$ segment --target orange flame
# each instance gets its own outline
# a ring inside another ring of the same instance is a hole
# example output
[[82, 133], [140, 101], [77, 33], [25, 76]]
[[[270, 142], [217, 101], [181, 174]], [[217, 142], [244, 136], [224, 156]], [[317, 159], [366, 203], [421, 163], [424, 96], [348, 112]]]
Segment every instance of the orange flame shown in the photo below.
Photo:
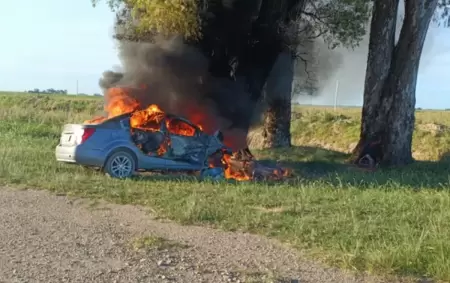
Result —
[[118, 116], [122, 114], [129, 113], [135, 111], [140, 107], [139, 103], [128, 94], [127, 89], [118, 87], [108, 89], [105, 99], [109, 102], [105, 105], [104, 109], [108, 116], [97, 117], [91, 120], [87, 120], [83, 123], [88, 124], [97, 124], [102, 122], [108, 119]]
[[223, 163], [225, 166], [225, 178], [230, 179], [234, 179], [238, 181], [246, 181], [251, 179], [253, 177], [245, 170], [246, 164], [243, 165], [243, 169], [241, 170], [235, 170], [237, 171], [232, 170], [231, 161], [231, 155], [225, 154], [223, 156]]
[[130, 126], [133, 128], [137, 128], [145, 130], [154, 131], [159, 130], [159, 125], [166, 114], [156, 105], [153, 104], [143, 110], [133, 112], [133, 113], [130, 119]]
[[[105, 96], [107, 103], [104, 108], [106, 115], [102, 117], [98, 117], [84, 122], [86, 124], [97, 124], [126, 113], [131, 113], [130, 120], [131, 132], [135, 129], [146, 131], [159, 131], [161, 121], [165, 118], [165, 125], [169, 133], [187, 136], [194, 136], [197, 129], [186, 123], [180, 123], [180, 120], [171, 118], [157, 105], [153, 104], [143, 109], [139, 102], [130, 95], [131, 89], [120, 87], [109, 88]], [[253, 163], [245, 161], [240, 161], [242, 169], [238, 169], [231, 167], [232, 159], [230, 155], [221, 153], [220, 157], [214, 161], [209, 162], [209, 167], [223, 167], [225, 172], [226, 179], [233, 179], [241, 181], [252, 179]], [[203, 132], [203, 127], [199, 124], [204, 122], [208, 123], [207, 115], [201, 111], [201, 108], [195, 107], [189, 111], [190, 120]], [[170, 146], [170, 138], [167, 137], [156, 152], [150, 154], [160, 156], [165, 154]], [[287, 171], [283, 170], [273, 169], [272, 174], [278, 176], [285, 175]], [[147, 89], [147, 85], [143, 85], [141, 89]], [[206, 126], [211, 129], [211, 124]]]

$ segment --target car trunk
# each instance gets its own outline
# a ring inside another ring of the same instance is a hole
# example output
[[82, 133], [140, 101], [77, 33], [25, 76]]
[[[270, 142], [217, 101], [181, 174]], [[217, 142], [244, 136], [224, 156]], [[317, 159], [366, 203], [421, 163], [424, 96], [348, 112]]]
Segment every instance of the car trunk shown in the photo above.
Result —
[[71, 124], [67, 124], [65, 125], [64, 125], [60, 139], [60, 145], [69, 147], [78, 145], [82, 143], [82, 138], [86, 131], [85, 130], [90, 128], [94, 128], [96, 126], [91, 125]]

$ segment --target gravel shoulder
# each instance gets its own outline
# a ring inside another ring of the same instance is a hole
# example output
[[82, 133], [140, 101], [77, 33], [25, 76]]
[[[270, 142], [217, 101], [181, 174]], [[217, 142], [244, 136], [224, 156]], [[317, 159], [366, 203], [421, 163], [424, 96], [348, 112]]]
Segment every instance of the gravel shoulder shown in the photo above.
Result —
[[402, 282], [398, 279], [389, 280], [370, 276], [354, 275], [338, 269], [330, 268], [302, 259], [300, 253], [275, 241], [251, 234], [226, 232], [202, 227], [184, 226], [171, 222], [159, 220], [143, 208], [129, 205], [118, 205], [54, 195], [46, 191], [26, 190], [18, 190], [0, 187], [0, 282], [322, 282]]

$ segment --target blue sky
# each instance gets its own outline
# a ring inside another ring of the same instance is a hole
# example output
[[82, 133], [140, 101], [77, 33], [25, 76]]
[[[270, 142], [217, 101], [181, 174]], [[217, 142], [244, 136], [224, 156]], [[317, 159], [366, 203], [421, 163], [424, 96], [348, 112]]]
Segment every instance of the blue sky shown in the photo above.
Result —
[[76, 89], [76, 81], [79, 80], [79, 91], [89, 93], [100, 92], [98, 85], [98, 80], [103, 71], [119, 63], [112, 36], [112, 27], [114, 16], [105, 3], [93, 8], [89, 0], [24, 0], [19, 2], [15, 1], [4, 1], [0, 14], [0, 30], [3, 38], [0, 47], [0, 90], [23, 90], [35, 88], [49, 88], [68, 89], [69, 93], [74, 93]]
[[[0, 90], [21, 91], [36, 88], [52, 88], [67, 89], [71, 93], [75, 92], [77, 79], [80, 92], [90, 93], [99, 92], [98, 80], [104, 70], [110, 69], [119, 63], [112, 35], [113, 14], [103, 2], [94, 9], [89, 0], [23, 0], [21, 1], [4, 1], [0, 14], [0, 30], [2, 37], [0, 48]], [[450, 30], [433, 28], [429, 31], [422, 59], [417, 88], [417, 107], [430, 108], [450, 108], [450, 79], [449, 75], [450, 59]], [[352, 52], [343, 49], [334, 51], [341, 55], [341, 63], [331, 77], [321, 78], [325, 82], [318, 98], [299, 98], [300, 103], [333, 104], [336, 81], [339, 80], [338, 105], [361, 105], [367, 47], [362, 47]]]

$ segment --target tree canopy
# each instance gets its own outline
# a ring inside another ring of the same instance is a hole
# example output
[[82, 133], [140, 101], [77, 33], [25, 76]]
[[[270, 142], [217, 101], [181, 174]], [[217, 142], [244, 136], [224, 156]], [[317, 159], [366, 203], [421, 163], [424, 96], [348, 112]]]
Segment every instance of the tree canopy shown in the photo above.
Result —
[[[284, 136], [283, 141], [290, 141], [289, 133], [291, 93], [283, 95], [277, 93], [269, 94], [263, 91], [275, 63], [282, 53], [284, 58], [289, 54], [305, 63], [305, 70], [309, 68], [308, 58], [315, 45], [309, 43], [320, 36], [331, 48], [339, 46], [353, 47], [358, 45], [366, 31], [370, 14], [370, 2], [366, 0], [166, 0], [105, 0], [117, 15], [115, 38], [119, 40], [152, 42], [156, 35], [182, 35], [187, 43], [198, 48], [208, 60], [208, 71], [212, 77], [216, 78], [225, 85], [207, 95], [215, 104], [220, 105], [220, 115], [231, 121], [231, 128], [240, 128], [248, 132], [256, 104], [263, 100], [267, 107], [265, 113], [270, 113], [271, 119], [265, 120], [274, 122], [268, 129], [279, 134], [269, 136]], [[235, 93], [243, 94], [240, 105], [227, 107], [230, 93], [223, 95], [226, 89], [236, 89]], [[313, 84], [306, 92], [312, 94]], [[282, 125], [284, 130], [278, 131], [277, 125]], [[101, 0], [91, 0], [95, 6]], [[285, 86], [292, 83], [284, 79]]]
[[[200, 19], [198, 9], [197, 0], [109, 0], [105, 0], [113, 11], [117, 11], [126, 7], [131, 13], [132, 19], [139, 19], [135, 26], [138, 33], [145, 33], [150, 30], [163, 35], [171, 35], [173, 34], [182, 35], [187, 38], [198, 38], [200, 35]], [[96, 6], [100, 0], [92, 0], [92, 4]]]
[[[333, 48], [341, 44], [348, 47], [353, 47], [361, 40], [365, 33], [370, 13], [370, 0], [289, 0], [285, 1], [277, 0], [220, 1], [214, 0], [104, 0], [114, 12], [124, 8], [131, 11], [130, 15], [134, 22], [134, 26], [139, 33], [145, 33], [152, 32], [164, 35], [180, 35], [190, 39], [198, 39], [202, 37], [208, 23], [216, 17], [220, 16], [217, 7], [222, 6], [226, 9], [241, 9], [253, 21], [259, 18], [263, 18], [267, 21], [272, 23], [277, 30], [291, 41], [299, 34], [307, 35], [310, 39], [322, 36]], [[266, 10], [260, 8], [267, 2], [273, 12], [268, 14]], [[102, 0], [91, 0], [94, 6]]]
[[435, 16], [434, 20], [437, 21], [438, 21], [439, 24], [444, 26], [446, 27], [450, 27], [450, 0], [440, 0], [438, 3], [437, 8], [438, 10]]

